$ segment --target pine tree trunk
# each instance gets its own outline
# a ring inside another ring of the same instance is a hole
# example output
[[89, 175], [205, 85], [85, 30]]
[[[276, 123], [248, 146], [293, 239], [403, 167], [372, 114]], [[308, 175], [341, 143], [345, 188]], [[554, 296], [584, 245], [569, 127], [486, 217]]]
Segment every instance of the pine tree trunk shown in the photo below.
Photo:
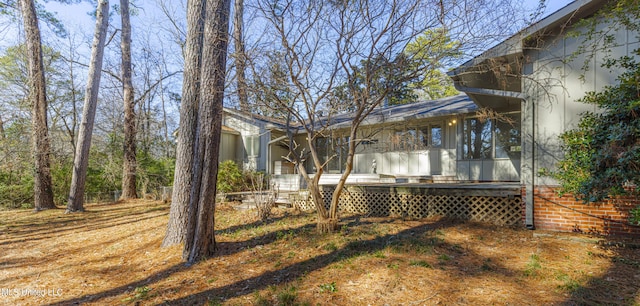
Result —
[[136, 173], [137, 169], [136, 152], [136, 128], [134, 95], [132, 82], [131, 47], [131, 29], [129, 9], [129, 0], [120, 0], [122, 24], [121, 39], [122, 63], [122, 73], [124, 106], [124, 153], [122, 183], [122, 190], [121, 199], [130, 199], [137, 198], [136, 185]]
[[83, 203], [90, 147], [98, 97], [99, 86], [100, 82], [102, 67], [104, 48], [106, 37], [108, 22], [109, 0], [100, 0], [96, 12], [96, 27], [92, 47], [91, 60], [89, 66], [88, 83], [85, 92], [85, 101], [83, 111], [82, 121], [80, 127], [74, 162], [70, 192], [66, 212], [84, 211]]
[[219, 146], [220, 142], [223, 105], [229, 19], [230, 0], [207, 1], [203, 43], [200, 105], [198, 113], [198, 130], [195, 149], [194, 176], [192, 194], [198, 196], [192, 198], [189, 205], [189, 219], [183, 257], [188, 263], [192, 264], [213, 254], [215, 250], [214, 219], [214, 211], [218, 165]]
[[250, 110], [248, 100], [246, 79], [245, 75], [246, 65], [246, 58], [243, 31], [243, 22], [244, 0], [235, 0], [234, 9], [234, 30], [233, 34], [234, 38], [236, 75], [238, 100], [240, 105], [240, 109], [247, 112]]
[[39, 29], [35, 6], [33, 0], [20, 0], [20, 5], [22, 12], [26, 39], [28, 63], [29, 63], [29, 98], [32, 108], [32, 130], [35, 174], [34, 172], [34, 199], [36, 211], [47, 209], [56, 208], [53, 199], [53, 188], [50, 170], [50, 142], [48, 134], [46, 88], [41, 41], [41, 37]]
[[182, 97], [180, 108], [180, 122], [178, 130], [178, 139], [176, 155], [176, 161], [170, 213], [167, 229], [162, 245], [167, 246], [183, 243], [185, 238], [188, 219], [187, 210], [189, 205], [192, 186], [194, 151], [197, 123], [197, 117], [199, 104], [201, 59], [204, 22], [204, 1], [189, 0], [187, 10], [187, 38], [184, 51], [185, 57]]
[[6, 137], [4, 127], [4, 123], [1, 116], [0, 117], [0, 141], [5, 140]]

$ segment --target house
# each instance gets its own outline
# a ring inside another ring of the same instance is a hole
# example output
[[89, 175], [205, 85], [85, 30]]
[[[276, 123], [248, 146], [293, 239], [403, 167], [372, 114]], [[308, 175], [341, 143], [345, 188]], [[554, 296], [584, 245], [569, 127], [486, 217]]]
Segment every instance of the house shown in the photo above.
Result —
[[[560, 198], [555, 191], [559, 185], [553, 179], [538, 175], [542, 169], [553, 169], [562, 153], [558, 136], [565, 131], [575, 127], [583, 111], [594, 110], [594, 106], [577, 102], [586, 92], [600, 89], [615, 82], [616, 74], [601, 67], [602, 55], [597, 53], [592, 57], [577, 53], [584, 39], [573, 33], [583, 27], [578, 21], [591, 16], [610, 2], [605, 0], [579, 0], [573, 2], [448, 73], [462, 95], [431, 101], [423, 101], [413, 104], [379, 108], [362, 123], [358, 148], [355, 156], [351, 182], [408, 182], [421, 183], [441, 180], [449, 182], [512, 182], [521, 186], [524, 224], [529, 228], [606, 233], [640, 234], [640, 229], [629, 225], [626, 219], [630, 210], [640, 204], [637, 199], [619, 199], [589, 207], [569, 196]], [[236, 131], [236, 153], [244, 166], [271, 174], [288, 175], [296, 171], [282, 158], [288, 151], [280, 142], [286, 139], [285, 124], [275, 119], [245, 114], [226, 109], [224, 125]], [[331, 134], [316, 141], [323, 159], [336, 155], [328, 164], [323, 178], [336, 181], [345, 161], [343, 146], [349, 119], [348, 114], [335, 117], [330, 126]], [[631, 55], [631, 51], [640, 47], [637, 33], [612, 28], [617, 46], [610, 51], [613, 57]], [[581, 70], [586, 60], [590, 63], [590, 71]], [[299, 133], [297, 143], [304, 143], [305, 134]], [[315, 172], [310, 162], [304, 165], [310, 173]], [[605, 21], [598, 27], [608, 27]]]
[[[458, 158], [459, 152], [464, 152], [469, 156], [480, 154], [483, 149], [482, 143], [462, 145], [457, 140], [464, 131], [460, 122], [471, 119], [467, 116], [474, 116], [478, 106], [466, 95], [461, 95], [436, 100], [422, 101], [412, 104], [382, 107], [373, 111], [362, 124], [359, 132], [361, 136], [354, 160], [353, 174], [374, 174], [374, 177], [410, 177], [421, 178], [445, 177], [462, 180], [505, 180], [518, 181], [519, 154], [512, 154], [515, 159], [502, 166], [492, 165], [492, 169], [501, 169], [505, 171], [488, 171], [480, 173], [470, 166], [471, 160]], [[228, 159], [238, 161], [243, 167], [277, 175], [290, 174], [295, 171], [283, 157], [289, 153], [284, 143], [286, 126], [284, 122], [262, 116], [243, 113], [235, 110], [225, 109], [223, 139], [236, 139], [227, 145], [228, 149], [220, 153]], [[316, 143], [321, 159], [325, 161], [335, 154], [334, 158], [329, 161], [325, 170], [327, 177], [342, 173], [346, 156], [346, 136], [349, 126], [349, 113], [332, 117], [328, 129], [331, 135], [317, 139]], [[306, 136], [302, 131], [295, 136], [298, 143], [303, 144]], [[308, 161], [304, 164], [308, 172], [315, 173], [312, 162]]]
[[[573, 2], [450, 72], [457, 89], [465, 93], [480, 107], [485, 107], [500, 112], [520, 113], [522, 147], [520, 171], [520, 182], [524, 185], [525, 221], [527, 227], [567, 231], [576, 231], [606, 233], [627, 233], [640, 234], [639, 228], [629, 227], [626, 218], [630, 209], [638, 205], [637, 199], [628, 198], [587, 206], [570, 196], [560, 197], [554, 192], [558, 186], [553, 179], [538, 174], [543, 169], [552, 169], [563, 155], [558, 136], [565, 131], [576, 127], [582, 112], [595, 110], [594, 106], [576, 101], [588, 92], [598, 90], [615, 82], [617, 74], [602, 67], [604, 51], [598, 51], [592, 56], [579, 52], [585, 37], [574, 34], [588, 29], [579, 20], [593, 16], [596, 11], [604, 8], [611, 1], [599, 0], [579, 0]], [[632, 33], [623, 28], [612, 28], [609, 21], [601, 20], [597, 29], [606, 29], [613, 35], [615, 47], [611, 49], [610, 57], [632, 56], [632, 51], [640, 47], [637, 33]], [[589, 64], [589, 70], [582, 70], [585, 62]]]

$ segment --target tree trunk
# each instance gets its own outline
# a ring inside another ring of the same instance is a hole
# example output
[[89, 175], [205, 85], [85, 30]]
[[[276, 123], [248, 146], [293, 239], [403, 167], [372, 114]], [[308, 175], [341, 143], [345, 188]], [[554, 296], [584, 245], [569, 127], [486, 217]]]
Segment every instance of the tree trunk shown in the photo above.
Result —
[[85, 99], [82, 120], [80, 127], [74, 162], [70, 192], [66, 212], [84, 211], [83, 203], [90, 147], [98, 97], [99, 86], [100, 82], [102, 67], [104, 48], [108, 23], [109, 0], [100, 0], [96, 12], [96, 27], [92, 46], [91, 59], [89, 66], [88, 83], [85, 92]]
[[[340, 178], [338, 183], [333, 191], [330, 206], [328, 213], [328, 220], [334, 221], [333, 228], [326, 226], [326, 228], [322, 228], [326, 232], [334, 232], [337, 228], [337, 222], [339, 221], [338, 210], [339, 200], [342, 193], [345, 187], [347, 179], [351, 172], [353, 168], [353, 161], [355, 153], [356, 145], [356, 140], [357, 130], [359, 126], [357, 122], [353, 122], [352, 125], [349, 137], [348, 151], [345, 165], [345, 169]], [[321, 224], [318, 221], [318, 229], [321, 229]]]
[[194, 152], [200, 91], [200, 77], [204, 22], [205, 0], [189, 0], [187, 11], [187, 35], [184, 53], [185, 61], [183, 79], [182, 96], [180, 108], [180, 122], [178, 130], [178, 140], [176, 154], [176, 161], [171, 205], [168, 226], [162, 245], [167, 246], [183, 243], [185, 238], [188, 219], [187, 211], [190, 201], [192, 185]]
[[122, 183], [122, 190], [121, 199], [128, 199], [137, 198], [136, 185], [136, 173], [137, 169], [136, 154], [136, 134], [135, 105], [132, 81], [131, 54], [131, 29], [129, 9], [129, 0], [120, 0], [122, 25], [121, 38], [122, 66], [123, 95], [124, 99], [124, 153]]
[[48, 135], [47, 114], [46, 85], [44, 71], [41, 38], [35, 6], [33, 0], [21, 0], [20, 4], [23, 16], [23, 20], [27, 47], [27, 54], [29, 65], [29, 98], [32, 108], [32, 130], [35, 174], [34, 175], [34, 194], [35, 210], [38, 211], [46, 209], [56, 208], [53, 199], [53, 189], [50, 168], [50, 140]]
[[4, 127], [4, 123], [0, 114], [0, 141], [3, 140], [5, 140], [6, 137]]
[[[322, 196], [317, 184], [309, 188], [313, 200], [317, 210], [317, 216], [318, 218], [316, 226], [319, 233], [331, 233], [335, 231], [338, 227], [338, 218], [337, 213], [332, 213], [333, 201], [328, 211], [325, 206], [324, 199]], [[337, 189], [333, 191], [335, 195]]]
[[[163, 140], [164, 158], [169, 159], [171, 156], [171, 149], [169, 136], [166, 105], [165, 98], [165, 90], [163, 84], [163, 80], [161, 79], [158, 85], [159, 87], [161, 104], [162, 118], [162, 127], [164, 139]], [[163, 71], [162, 67], [158, 68], [160, 75], [162, 75]], [[163, 58], [163, 63], [167, 63], [164, 60], [164, 55]]]
[[329, 211], [325, 206], [323, 197], [318, 183], [323, 171], [322, 167], [317, 167], [318, 171], [311, 180], [304, 167], [303, 163], [299, 162], [298, 165], [298, 171], [303, 177], [307, 181], [307, 185], [309, 189], [309, 193], [316, 208], [317, 218], [316, 228], [319, 233], [329, 233], [333, 232], [337, 229], [338, 221], [337, 215], [331, 216]]
[[233, 34], [234, 38], [235, 56], [234, 54], [235, 61], [237, 84], [237, 88], [238, 100], [240, 105], [240, 109], [247, 112], [250, 110], [248, 100], [246, 79], [245, 75], [246, 65], [246, 58], [243, 34], [243, 22], [244, 0], [235, 0], [234, 7], [234, 30]]
[[190, 265], [214, 253], [215, 247], [214, 222], [214, 210], [217, 176], [223, 105], [229, 19], [230, 0], [207, 1], [202, 57], [202, 64], [200, 104], [198, 115], [198, 130], [195, 149], [194, 176], [192, 194], [198, 196], [191, 198], [189, 205], [189, 219], [183, 257]]

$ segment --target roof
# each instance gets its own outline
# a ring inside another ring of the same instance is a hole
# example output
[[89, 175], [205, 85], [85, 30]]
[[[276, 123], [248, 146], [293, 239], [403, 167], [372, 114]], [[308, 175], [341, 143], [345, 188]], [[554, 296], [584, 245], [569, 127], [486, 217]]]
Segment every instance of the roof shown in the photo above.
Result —
[[[424, 100], [408, 104], [379, 107], [372, 111], [362, 123], [361, 126], [373, 125], [383, 123], [390, 123], [452, 115], [470, 113], [475, 112], [478, 108], [474, 102], [465, 94], [461, 94], [455, 96], [443, 98], [435, 100]], [[286, 129], [286, 123], [276, 118], [247, 113], [232, 109], [225, 108], [225, 112], [251, 120], [264, 122], [268, 127], [282, 130]], [[350, 126], [352, 119], [352, 113], [346, 113], [320, 119], [323, 121], [330, 120], [331, 123], [329, 128], [334, 129], [346, 128]], [[292, 122], [290, 127], [296, 129], [301, 129], [301, 124]]]
[[279, 118], [266, 116], [261, 115], [230, 108], [225, 107], [223, 111], [236, 117], [242, 118], [248, 121], [258, 121], [264, 123], [267, 129], [273, 128], [274, 129], [286, 129], [286, 121]]
[[[411, 120], [431, 118], [443, 116], [462, 114], [475, 112], [478, 108], [474, 102], [465, 94], [461, 94], [455, 96], [443, 98], [435, 100], [425, 100], [414, 103], [384, 107], [375, 109], [364, 121], [361, 125], [364, 126], [385, 123], [401, 122]], [[351, 118], [350, 114], [343, 114], [333, 118], [331, 128], [341, 128], [348, 127], [351, 122]]]
[[234, 134], [241, 134], [236, 130], [234, 129], [224, 125], [221, 126], [221, 131], [225, 133]]

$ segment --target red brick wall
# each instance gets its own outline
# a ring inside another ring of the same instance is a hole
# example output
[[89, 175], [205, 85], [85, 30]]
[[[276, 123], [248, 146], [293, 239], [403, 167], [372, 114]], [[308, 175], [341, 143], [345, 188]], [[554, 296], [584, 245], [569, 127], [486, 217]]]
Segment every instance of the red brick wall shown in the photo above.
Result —
[[[619, 197], [600, 203], [586, 204], [570, 195], [558, 196], [555, 187], [537, 187], [534, 193], [534, 224], [536, 229], [556, 231], [589, 233], [605, 235], [617, 235], [632, 236], [640, 238], [640, 226], [633, 226], [628, 223], [629, 211], [640, 205], [640, 198], [631, 196]], [[527, 193], [523, 187], [523, 200]]]

